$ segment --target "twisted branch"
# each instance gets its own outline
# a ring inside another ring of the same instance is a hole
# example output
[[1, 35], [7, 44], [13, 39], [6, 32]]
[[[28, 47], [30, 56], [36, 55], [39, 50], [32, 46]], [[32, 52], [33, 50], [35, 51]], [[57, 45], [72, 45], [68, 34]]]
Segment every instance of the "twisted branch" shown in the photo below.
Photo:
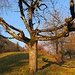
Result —
[[[15, 38], [18, 40], [27, 43], [31, 40], [29, 38], [25, 37], [25, 36], [22, 30], [20, 30], [10, 25], [4, 21], [2, 18], [0, 18], [0, 23], [4, 27], [5, 30]], [[14, 32], [11, 29], [13, 29], [13, 30], [18, 31], [19, 34], [17, 34]], [[10, 29], [10, 28], [12, 28]]]

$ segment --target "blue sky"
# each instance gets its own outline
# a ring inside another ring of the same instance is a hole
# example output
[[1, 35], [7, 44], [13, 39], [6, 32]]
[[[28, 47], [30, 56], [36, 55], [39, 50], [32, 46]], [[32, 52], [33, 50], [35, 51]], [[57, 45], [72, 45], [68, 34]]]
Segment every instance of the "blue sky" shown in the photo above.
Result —
[[[3, 13], [2, 12], [0, 16], [3, 18], [8, 24], [13, 25], [14, 27], [21, 29], [26, 32], [25, 33], [27, 33], [27, 34], [25, 34], [26, 36], [30, 36], [28, 35], [27, 31], [20, 17], [20, 13], [19, 12], [13, 12], [16, 11], [17, 9], [16, 10], [12, 8], [12, 10], [9, 10], [5, 12], [3, 11]], [[24, 43], [19, 41], [15, 39], [12, 39], [11, 41], [15, 42], [15, 43], [18, 41], [19, 43], [23, 47], [24, 46]], [[7, 36], [10, 37], [11, 35], [4, 31], [4, 30], [2, 30], [2, 33], [4, 36]], [[3, 28], [2, 28], [3, 29]]]
[[[18, 7], [15, 6], [18, 6], [18, 4], [14, 4], [13, 2], [14, 6], [13, 4], [14, 8], [10, 9], [12, 10], [7, 10], [7, 11], [0, 14], [0, 17], [4, 18], [5, 21], [9, 24], [15, 26], [15, 27], [20, 29], [24, 31], [25, 35], [29, 37], [29, 35], [20, 17], [20, 13], [19, 12], [15, 12], [13, 11], [18, 11]], [[69, 12], [69, 1], [71, 0], [58, 0], [58, 2], [59, 2], [57, 6], [61, 6], [63, 8], [62, 12], [64, 15], [64, 16], [68, 17], [68, 14], [67, 15], [66, 12], [68, 13]], [[18, 41], [20, 45], [23, 47], [24, 45], [24, 43], [20, 42], [18, 40], [12, 39], [14, 40], [10, 40], [16, 43]], [[10, 35], [3, 30], [2, 33], [4, 36], [9, 36], [10, 38]], [[9, 0], [11, 1], [13, 0]], [[49, 5], [49, 2], [48, 3]]]

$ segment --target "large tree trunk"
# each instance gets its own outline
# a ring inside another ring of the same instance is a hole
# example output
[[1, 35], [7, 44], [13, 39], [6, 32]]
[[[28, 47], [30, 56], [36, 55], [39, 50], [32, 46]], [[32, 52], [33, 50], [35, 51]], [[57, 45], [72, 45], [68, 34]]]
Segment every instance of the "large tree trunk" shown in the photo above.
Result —
[[36, 40], [33, 44], [33, 46], [31, 42], [29, 45], [29, 61], [30, 73], [32, 75], [35, 73], [36, 73], [37, 69], [37, 64], [38, 66], [37, 62], [38, 64], [37, 60], [37, 56], [38, 52], [37, 47], [37, 42]]

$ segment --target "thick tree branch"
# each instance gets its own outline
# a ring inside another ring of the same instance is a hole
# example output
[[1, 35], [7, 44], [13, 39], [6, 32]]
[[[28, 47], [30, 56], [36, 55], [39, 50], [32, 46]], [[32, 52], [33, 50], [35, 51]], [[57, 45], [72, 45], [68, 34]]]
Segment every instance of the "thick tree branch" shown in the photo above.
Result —
[[[22, 30], [20, 30], [12, 26], [11, 26], [5, 22], [1, 17], [0, 19], [0, 23], [9, 34], [10, 34], [15, 38], [20, 41], [27, 43], [31, 40], [26, 37], [25, 36]], [[19, 34], [17, 34], [10, 29], [11, 28], [19, 32]]]
[[26, 29], [30, 32], [28, 33], [32, 33], [32, 32], [24, 16], [21, 16], [22, 19], [26, 27]]
[[19, 0], [18, 4], [20, 9], [21, 17], [26, 27], [29, 32], [30, 34], [31, 32], [31, 30], [27, 22], [23, 11], [22, 0]]
[[67, 23], [67, 27], [69, 32], [74, 31], [75, 31], [75, 24], [73, 18], [66, 18], [65, 21]]
[[25, 16], [23, 12], [22, 0], [19, 0], [18, 5], [20, 9], [20, 12], [22, 16]]
[[70, 0], [70, 10], [72, 17], [73, 20], [75, 17], [75, 12], [74, 9], [75, 11], [74, 6], [74, 1], [72, 0]]
[[39, 37], [36, 38], [39, 40], [52, 40], [65, 36], [67, 37], [69, 34], [69, 32], [74, 31], [75, 31], [75, 27], [74, 22], [72, 18], [66, 18], [65, 21], [66, 23], [60, 26], [56, 27], [49, 28], [47, 29], [37, 30], [37, 32], [38, 34], [42, 32], [48, 32], [55, 31], [57, 29], [58, 30], [62, 28], [63, 30], [63, 31], [55, 36], [49, 36], [51, 37], [47, 36], [40, 35], [42, 36], [41, 38], [39, 34]]
[[52, 36], [48, 37], [50, 36], [46, 36], [38, 37], [40, 36], [36, 37], [36, 40], [45, 41], [49, 40], [53, 40], [57, 39], [61, 37], [64, 37], [66, 33], [68, 30], [68, 28], [66, 26], [61, 33], [60, 33], [55, 36]]

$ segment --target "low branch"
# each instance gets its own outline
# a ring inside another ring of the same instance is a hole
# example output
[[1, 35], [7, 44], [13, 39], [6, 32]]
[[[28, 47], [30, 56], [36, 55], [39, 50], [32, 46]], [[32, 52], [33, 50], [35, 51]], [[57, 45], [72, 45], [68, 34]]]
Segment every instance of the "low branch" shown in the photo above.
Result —
[[69, 28], [65, 27], [62, 32], [56, 35], [57, 36], [52, 36], [48, 37], [50, 36], [46, 36], [38, 37], [40, 36], [36, 37], [36, 40], [42, 41], [53, 40], [57, 39], [61, 37], [64, 37], [66, 33], [68, 30], [68, 29]]
[[6, 26], [10, 27], [10, 28], [15, 30], [19, 32], [22, 30], [16, 28], [11, 25], [10, 25], [7, 23], [2, 19], [2, 22], [6, 24]]
[[[0, 18], [0, 25], [2, 25], [4, 28], [9, 34], [11, 34], [12, 36], [18, 40], [27, 43], [31, 40], [29, 38], [25, 37], [24, 33], [23, 32], [22, 30], [20, 30], [12, 26], [11, 26], [4, 21], [2, 18]], [[12, 28], [13, 29], [14, 28], [14, 30], [17, 30], [19, 32], [19, 34], [17, 34], [11, 30], [10, 28]], [[12, 27], [13, 27], [13, 28]]]

